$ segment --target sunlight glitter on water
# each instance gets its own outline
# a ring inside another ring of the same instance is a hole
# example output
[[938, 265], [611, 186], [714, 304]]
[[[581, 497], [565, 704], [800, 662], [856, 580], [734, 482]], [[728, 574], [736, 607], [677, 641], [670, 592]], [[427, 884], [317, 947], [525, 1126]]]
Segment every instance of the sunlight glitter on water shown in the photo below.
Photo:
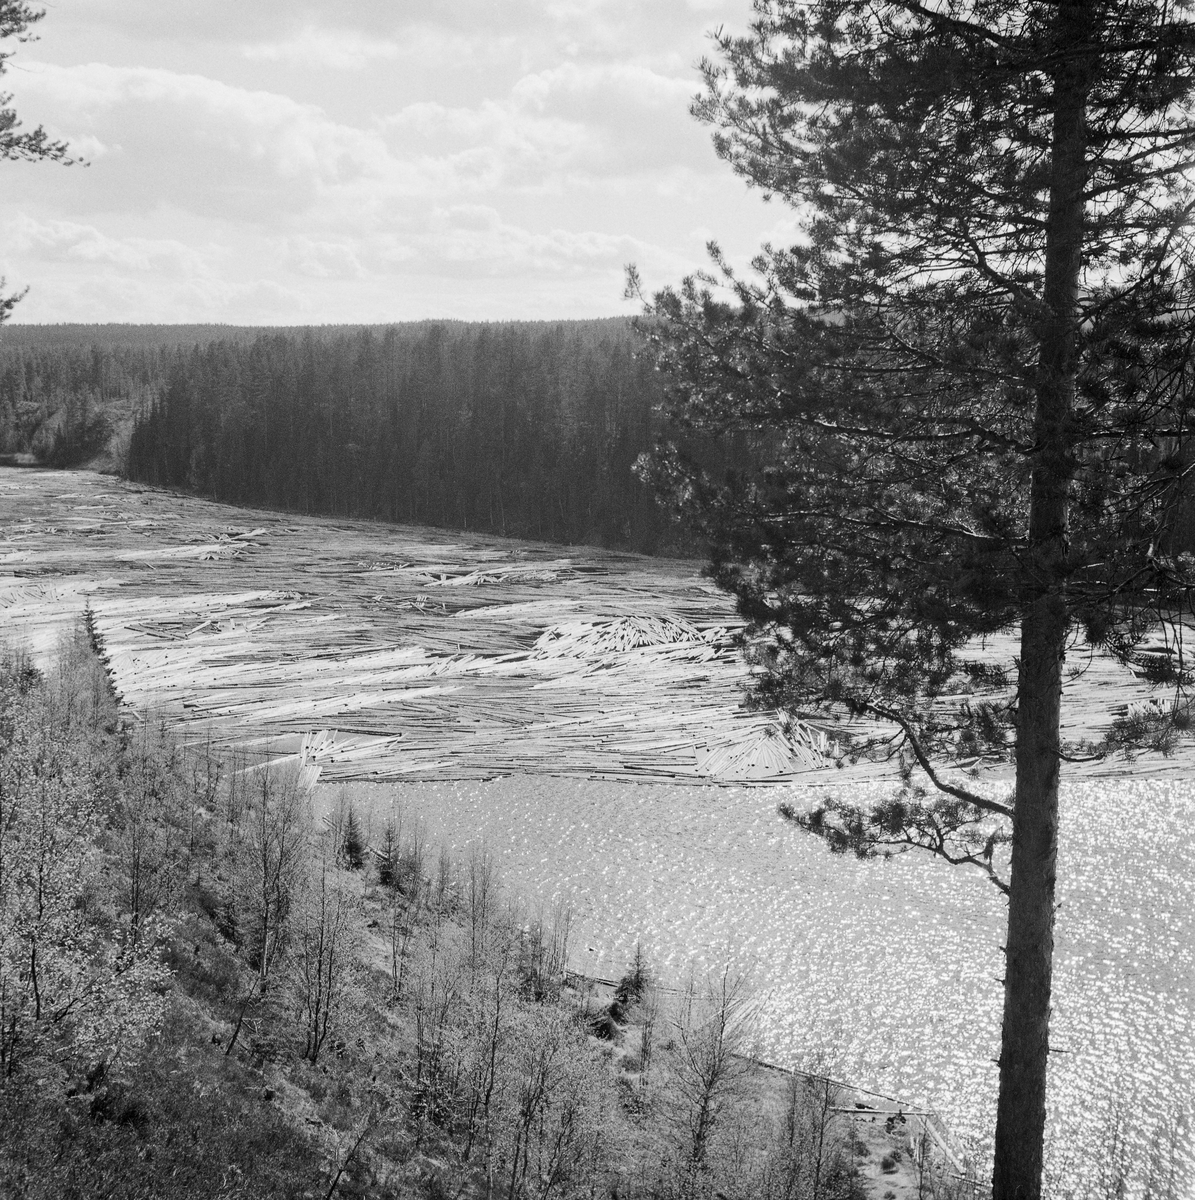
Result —
[[[480, 784], [347, 785], [347, 795], [378, 823], [394, 801], [458, 854], [485, 841], [508, 885], [535, 903], [571, 897], [577, 916], [572, 966], [589, 974], [618, 976], [638, 941], [666, 981], [731, 960], [749, 973], [760, 1004], [762, 1053], [773, 1061], [793, 1064], [830, 1049], [834, 1073], [854, 1084], [931, 1103], [982, 1156], [987, 1153], [993, 1121], [1001, 994], [1004, 899], [979, 874], [909, 854], [884, 863], [830, 857], [822, 844], [778, 820], [775, 805], [796, 790], [669, 787], [519, 776]], [[1195, 786], [1168, 781], [1081, 782], [1064, 787], [1057, 947], [1051, 1095], [1052, 1163], [1073, 1191], [1096, 1161], [1116, 1109], [1131, 1112], [1128, 1147], [1144, 1163], [1164, 1121], [1195, 1109], [1195, 883], [1188, 831], [1195, 820]]]

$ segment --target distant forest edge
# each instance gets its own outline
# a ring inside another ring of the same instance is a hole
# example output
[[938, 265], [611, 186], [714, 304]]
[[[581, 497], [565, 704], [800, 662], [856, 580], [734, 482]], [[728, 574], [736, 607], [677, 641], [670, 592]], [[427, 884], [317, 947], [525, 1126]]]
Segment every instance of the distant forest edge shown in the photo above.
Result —
[[482, 324], [440, 321], [388, 326], [340, 326], [271, 330], [218, 326], [6, 326], [0, 333], [0, 453], [31, 454], [47, 465], [99, 464], [146, 483], [197, 492], [224, 501], [320, 514], [365, 517], [562, 542], [603, 545], [653, 553], [698, 552], [634, 476], [631, 465], [661, 432], [654, 411], [663, 384], [626, 319]]

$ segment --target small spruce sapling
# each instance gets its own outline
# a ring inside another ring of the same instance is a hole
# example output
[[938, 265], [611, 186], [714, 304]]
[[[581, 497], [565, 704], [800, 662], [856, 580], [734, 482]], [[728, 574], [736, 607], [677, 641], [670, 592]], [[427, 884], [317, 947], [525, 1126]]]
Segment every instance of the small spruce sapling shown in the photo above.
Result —
[[360, 870], [364, 866], [367, 847], [353, 806], [349, 804], [341, 849], [344, 860], [350, 870]]

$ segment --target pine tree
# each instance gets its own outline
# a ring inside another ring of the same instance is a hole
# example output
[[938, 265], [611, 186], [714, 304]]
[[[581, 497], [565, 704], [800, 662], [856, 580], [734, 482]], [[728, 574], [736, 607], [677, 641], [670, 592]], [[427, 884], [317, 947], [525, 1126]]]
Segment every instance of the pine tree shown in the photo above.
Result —
[[[33, 161], [44, 160], [72, 163], [65, 143], [52, 140], [40, 126], [31, 131], [22, 130], [16, 111], [9, 106], [13, 95], [0, 92], [0, 159]], [[42, 19], [44, 12], [33, 7], [25, 0], [0, 0], [0, 41], [12, 38], [19, 42], [32, 40], [31, 26]], [[0, 277], [0, 324], [7, 320], [25, 292], [3, 295], [4, 280]], [[13, 51], [4, 49], [0, 53], [0, 75], [4, 74]]]
[[[995, 0], [915, 2], [756, 0], [756, 21], [746, 37], [719, 36], [695, 115], [714, 126], [717, 151], [750, 183], [794, 206], [802, 233], [793, 247], [764, 247], [751, 277], [736, 276], [713, 246], [715, 269], [655, 296], [647, 330], [672, 381], [669, 409], [678, 425], [749, 444], [758, 468], [717, 475], [665, 445], [643, 469], [711, 542], [714, 574], [749, 620], [761, 674], [757, 701], [814, 717], [846, 713], [881, 724], [874, 748], [902, 755], [906, 784], [878, 807], [839, 800], [796, 818], [836, 849], [868, 854], [912, 845], [982, 869], [1009, 899], [993, 1200], [1041, 1195], [1061, 767], [1069, 758], [1143, 744], [1166, 749], [1190, 724], [1181, 696], [1149, 717], [1118, 722], [1099, 746], [1066, 746], [1059, 739], [1064, 657], [1077, 638], [1166, 683], [1190, 681], [1183, 654], [1147, 654], [1143, 636], [1189, 611], [1195, 563], [1183, 538], [1191, 510], [1193, 297], [1187, 229], [1195, 199], [1186, 174], [1194, 145], [1195, 33], [1186, 3]], [[1016, 791], [1007, 801], [942, 777], [941, 763], [1012, 757]], [[1006, 675], [971, 660], [969, 642], [1004, 630], [1019, 635], [1019, 656]]]

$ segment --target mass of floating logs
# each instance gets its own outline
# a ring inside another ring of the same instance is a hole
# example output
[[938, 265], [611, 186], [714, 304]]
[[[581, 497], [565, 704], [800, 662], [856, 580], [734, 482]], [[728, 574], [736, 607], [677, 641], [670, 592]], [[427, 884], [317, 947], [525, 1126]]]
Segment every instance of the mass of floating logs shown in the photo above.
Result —
[[[695, 563], [417, 528], [243, 510], [78, 472], [0, 470], [0, 607], [5, 633], [45, 660], [64, 631], [89, 607], [116, 687], [127, 706], [157, 711], [181, 728], [220, 743], [246, 743], [272, 755], [299, 755], [304, 738], [316, 732], [303, 760], [331, 779], [481, 778], [521, 771], [619, 779], [755, 783], [854, 767], [842, 763], [843, 732], [831, 722], [819, 729], [743, 708], [747, 670], [732, 638], [739, 625], [728, 598], [702, 578]], [[1107, 725], [1110, 713], [1147, 699], [1147, 690], [1132, 673], [1096, 656], [1068, 689], [1065, 719], [1068, 736], [1092, 735]], [[1016, 646], [1008, 636], [974, 648], [976, 657], [1008, 665]], [[1188, 770], [1188, 750], [1161, 766]]]

